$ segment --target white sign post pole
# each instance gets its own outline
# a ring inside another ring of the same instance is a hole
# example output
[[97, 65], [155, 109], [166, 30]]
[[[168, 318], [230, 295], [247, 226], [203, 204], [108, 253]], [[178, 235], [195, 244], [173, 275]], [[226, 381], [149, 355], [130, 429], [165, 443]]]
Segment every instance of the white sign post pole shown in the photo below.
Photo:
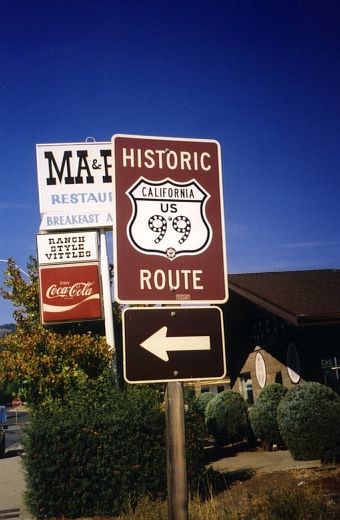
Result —
[[109, 266], [107, 250], [106, 237], [105, 230], [100, 228], [100, 253], [101, 265], [102, 287], [103, 295], [104, 315], [105, 325], [106, 341], [112, 350], [115, 346], [114, 336], [113, 319], [112, 304], [110, 283], [109, 274]]

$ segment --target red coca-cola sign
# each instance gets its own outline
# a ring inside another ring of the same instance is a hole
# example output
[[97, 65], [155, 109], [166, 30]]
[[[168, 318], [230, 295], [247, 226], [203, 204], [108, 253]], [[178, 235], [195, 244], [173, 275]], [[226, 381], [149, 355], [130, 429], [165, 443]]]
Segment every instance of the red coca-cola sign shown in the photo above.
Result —
[[73, 264], [44, 266], [39, 268], [40, 284], [41, 318], [43, 323], [53, 323], [69, 321], [78, 321], [102, 319], [103, 317], [100, 284], [99, 267], [97, 263], [88, 263], [86, 264]]

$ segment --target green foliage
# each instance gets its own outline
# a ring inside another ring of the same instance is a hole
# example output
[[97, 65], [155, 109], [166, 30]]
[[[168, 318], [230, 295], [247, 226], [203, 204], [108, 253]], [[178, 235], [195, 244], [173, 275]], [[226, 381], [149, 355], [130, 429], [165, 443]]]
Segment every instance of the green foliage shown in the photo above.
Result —
[[218, 394], [211, 399], [207, 405], [205, 412], [205, 423], [209, 433], [213, 436], [218, 444], [225, 444], [237, 442], [242, 440], [248, 436], [249, 430], [248, 415], [247, 404], [240, 394], [227, 390]]
[[91, 378], [96, 378], [112, 362], [113, 352], [109, 350], [105, 339], [89, 332], [75, 334], [66, 329], [63, 334], [51, 327], [45, 327], [40, 324], [38, 278], [36, 259], [31, 258], [28, 267], [29, 281], [23, 279], [20, 271], [13, 259], [9, 259], [6, 274], [5, 286], [10, 290], [0, 289], [0, 294], [6, 299], [10, 300], [17, 309], [14, 314], [17, 322], [16, 330], [2, 338], [2, 348], [0, 354], [0, 383], [5, 384], [11, 382], [17, 383], [24, 394], [24, 398], [31, 404], [39, 404], [46, 398], [61, 397], [68, 388], [79, 384]]
[[8, 258], [8, 265], [5, 271], [7, 278], [3, 281], [6, 288], [0, 288], [0, 295], [5, 299], [11, 301], [16, 308], [14, 315], [17, 325], [26, 326], [39, 322], [40, 317], [39, 304], [39, 288], [38, 266], [36, 258], [30, 257], [27, 267], [27, 272], [29, 276], [29, 281], [22, 278], [22, 272], [16, 264], [13, 258]]
[[265, 448], [270, 449], [274, 443], [282, 447], [283, 441], [277, 423], [277, 408], [281, 400], [287, 392], [287, 388], [277, 382], [264, 388], [252, 407], [249, 411], [250, 424], [256, 437], [261, 439]]
[[[159, 390], [142, 385], [130, 386], [121, 391], [109, 377], [102, 377], [68, 393], [62, 401], [47, 401], [33, 412], [31, 426], [26, 435], [24, 461], [27, 478], [27, 502], [32, 514], [38, 518], [47, 517], [73, 517], [117, 514], [129, 504], [134, 507], [138, 499], [143, 496], [154, 498], [164, 497], [166, 488], [165, 425], [163, 398]], [[200, 444], [198, 417], [188, 412], [186, 416], [188, 474], [189, 485], [195, 487], [203, 471], [203, 448]]]
[[84, 388], [68, 396], [67, 402], [47, 402], [34, 412], [31, 426], [26, 436], [24, 461], [27, 477], [27, 502], [33, 514], [38, 518], [56, 516], [72, 517], [117, 514], [127, 501], [134, 503], [138, 497], [145, 494], [156, 495], [165, 488], [164, 414], [161, 409], [161, 403], [158, 394], [146, 387], [130, 387], [123, 392], [104, 381], [105, 394], [97, 385], [90, 384], [88, 389]]
[[20, 392], [18, 384], [14, 382], [5, 382], [1, 384], [0, 385], [0, 405], [6, 405], [11, 402], [14, 396], [20, 395]]
[[62, 335], [40, 325], [38, 325], [28, 333], [19, 326], [15, 333], [7, 335], [2, 341], [3, 349], [0, 354], [0, 381], [5, 382], [15, 381], [22, 388], [28, 401], [35, 406], [47, 398], [62, 397], [67, 389], [92, 378], [97, 378], [109, 364], [112, 359], [112, 353], [108, 349], [105, 338], [97, 337], [91, 334], [70, 334]]
[[188, 404], [190, 404], [195, 398], [195, 390], [193, 385], [190, 385], [188, 384], [183, 386], [183, 394], [184, 402]]
[[197, 493], [207, 478], [205, 467], [204, 444], [204, 440], [206, 431], [203, 418], [194, 410], [190, 406], [185, 412], [185, 444], [187, 468], [188, 487], [191, 493]]
[[335, 458], [340, 446], [340, 397], [330, 388], [315, 382], [307, 382], [292, 388], [281, 401], [278, 407], [278, 425], [285, 444], [295, 459], [300, 460], [324, 459]]
[[193, 409], [200, 415], [204, 418], [205, 416], [205, 411], [206, 407], [210, 400], [214, 398], [215, 396], [216, 395], [211, 392], [206, 392], [202, 393], [193, 400], [192, 405]]

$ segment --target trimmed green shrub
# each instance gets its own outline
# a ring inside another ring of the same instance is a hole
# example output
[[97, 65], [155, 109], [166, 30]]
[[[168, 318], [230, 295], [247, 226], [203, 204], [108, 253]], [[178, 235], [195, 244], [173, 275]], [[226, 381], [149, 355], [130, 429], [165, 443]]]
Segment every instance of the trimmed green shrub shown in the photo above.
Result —
[[281, 400], [288, 391], [282, 384], [276, 383], [268, 386], [263, 389], [249, 412], [250, 425], [256, 437], [261, 439], [264, 448], [270, 450], [273, 444], [280, 446], [284, 445], [277, 423], [277, 408]]
[[208, 478], [205, 466], [204, 441], [206, 434], [204, 420], [196, 411], [189, 407], [185, 412], [185, 441], [188, 487], [191, 493], [195, 494], [199, 492], [202, 482]]
[[195, 398], [195, 389], [193, 385], [183, 385], [183, 395], [184, 401], [186, 404], [190, 404]]
[[202, 393], [193, 400], [192, 404], [192, 408], [200, 415], [204, 418], [205, 414], [205, 411], [206, 407], [210, 400], [214, 398], [215, 396], [216, 395], [211, 392], [206, 392]]
[[[110, 381], [102, 379], [67, 394], [63, 402], [53, 401], [48, 402], [33, 411], [31, 425], [26, 435], [24, 461], [27, 478], [26, 502], [35, 518], [50, 517], [74, 517], [119, 514], [128, 504], [133, 506], [141, 496], [164, 497], [166, 488], [165, 422], [162, 393], [156, 389], [144, 385], [130, 386], [123, 390], [116, 387]], [[187, 440], [188, 478], [191, 485], [203, 470], [203, 448], [199, 443], [199, 430], [195, 415], [190, 414], [186, 416]]]
[[300, 460], [324, 459], [335, 458], [340, 446], [340, 397], [330, 388], [316, 382], [307, 382], [292, 388], [281, 401], [278, 407], [278, 426], [285, 444], [295, 459]]
[[111, 389], [108, 395], [100, 396], [84, 391], [84, 395], [72, 395], [67, 403], [59, 404], [52, 403], [34, 412], [30, 429], [26, 437], [24, 462], [27, 476], [27, 502], [31, 511], [37, 518], [57, 516], [73, 517], [117, 514], [129, 499], [132, 504], [142, 494], [156, 495], [165, 490], [166, 475], [165, 468], [164, 426], [164, 416], [159, 398], [155, 392], [145, 387], [130, 387], [126, 390]]
[[213, 436], [218, 445], [232, 443], [244, 440], [248, 436], [249, 428], [247, 404], [241, 395], [230, 390], [226, 390], [218, 394], [212, 399], [208, 403], [205, 410], [205, 423], [209, 433]]

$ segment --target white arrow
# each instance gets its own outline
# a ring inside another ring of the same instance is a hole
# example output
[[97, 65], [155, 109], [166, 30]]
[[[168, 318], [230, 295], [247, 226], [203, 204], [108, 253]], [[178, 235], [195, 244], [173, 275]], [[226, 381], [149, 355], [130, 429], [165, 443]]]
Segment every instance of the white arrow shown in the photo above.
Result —
[[183, 351], [210, 350], [210, 336], [185, 336], [167, 337], [167, 327], [165, 325], [139, 345], [145, 349], [164, 361], [168, 361], [169, 359], [167, 352], [170, 351], [177, 351], [175, 352]]

